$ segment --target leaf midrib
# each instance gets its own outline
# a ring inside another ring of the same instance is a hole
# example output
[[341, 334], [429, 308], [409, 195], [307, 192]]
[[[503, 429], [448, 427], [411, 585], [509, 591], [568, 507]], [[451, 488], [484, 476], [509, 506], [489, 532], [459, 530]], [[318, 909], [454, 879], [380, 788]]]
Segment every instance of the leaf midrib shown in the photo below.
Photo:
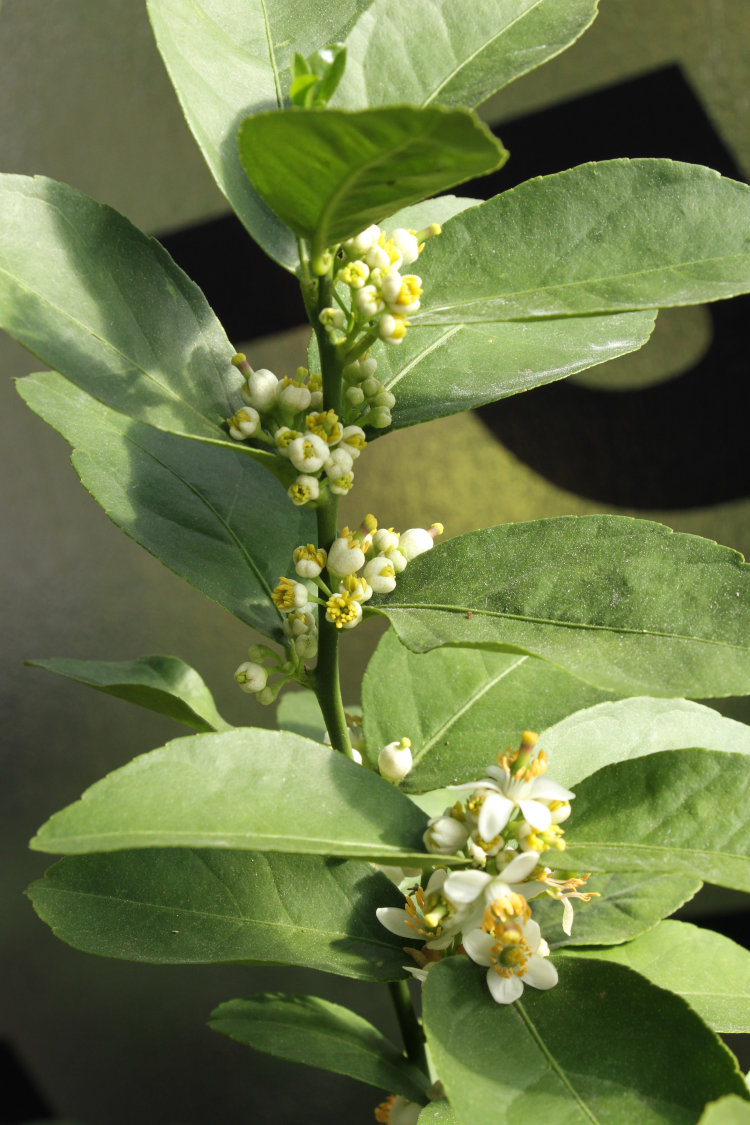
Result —
[[515, 1011], [525, 1025], [528, 1032], [547, 1061], [551, 1070], [566, 1089], [581, 1111], [593, 1125], [603, 1125], [599, 1118], [591, 1111], [547, 1046], [538, 1030], [529, 1016], [521, 1000], [514, 1004]]

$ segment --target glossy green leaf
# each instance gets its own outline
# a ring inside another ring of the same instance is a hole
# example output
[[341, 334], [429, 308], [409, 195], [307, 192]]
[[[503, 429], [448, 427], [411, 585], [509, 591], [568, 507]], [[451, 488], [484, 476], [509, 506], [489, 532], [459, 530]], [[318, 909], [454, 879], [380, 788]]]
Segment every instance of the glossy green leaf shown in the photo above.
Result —
[[[542, 730], [557, 719], [605, 698], [605, 694], [547, 663], [522, 655], [445, 647], [418, 656], [404, 647], [390, 629], [382, 638], [368, 666], [363, 683], [364, 734], [370, 760], [374, 765], [381, 747], [406, 735], [411, 739], [414, 766], [401, 787], [408, 791], [419, 792], [483, 777], [486, 769], [508, 745], [517, 745], [524, 729]], [[557, 777], [552, 758], [552, 773]]]
[[346, 35], [357, 15], [366, 8], [368, 0], [336, 0], [336, 4], [312, 5], [306, 0], [148, 0], [148, 9], [156, 41], [190, 127], [216, 181], [249, 232], [270, 256], [291, 271], [299, 264], [294, 236], [256, 195], [240, 164], [236, 140], [239, 124], [250, 113], [283, 105], [291, 78], [290, 63], [296, 50], [305, 56]]
[[176, 265], [157, 241], [144, 235], [121, 215], [70, 187], [42, 177], [0, 175], [0, 325], [21, 344], [93, 396], [117, 410], [163, 430], [225, 442], [229, 441], [220, 425], [241, 403], [237, 393], [243, 380], [230, 363], [234, 350], [201, 291]]
[[604, 690], [625, 694], [716, 696], [750, 692], [750, 569], [736, 552], [695, 536], [678, 533], [656, 523], [617, 516], [558, 517], [496, 527], [457, 536], [414, 560], [400, 577], [395, 592], [368, 603], [390, 619], [402, 642], [415, 651], [425, 651], [445, 644], [484, 647], [540, 656]]
[[446, 1099], [442, 1098], [434, 1102], [430, 1102], [422, 1111], [418, 1119], [418, 1125], [456, 1125], [457, 1120], [449, 1104]]
[[599, 704], [571, 715], [544, 731], [541, 743], [550, 760], [551, 775], [568, 789], [603, 766], [668, 750], [700, 747], [711, 750], [750, 755], [750, 727], [724, 716], [708, 707], [683, 699], [668, 700], [642, 697]]
[[735, 1095], [728, 1095], [707, 1106], [704, 1113], [701, 1117], [698, 1125], [750, 1125], [750, 1107], [746, 1100]]
[[508, 155], [484, 124], [467, 111], [396, 106], [356, 111], [292, 108], [275, 112], [258, 114], [243, 121], [239, 135], [240, 159], [257, 192], [289, 227], [301, 236], [312, 240], [314, 254], [347, 238], [396, 210], [471, 178], [497, 169]]
[[417, 5], [406, 5], [396, 0], [374, 0], [363, 12], [347, 37], [348, 64], [334, 104], [357, 108], [403, 101], [418, 105], [435, 104], [476, 106], [503, 86], [563, 51], [583, 33], [596, 16], [597, 0], [421, 0]]
[[636, 971], [656, 985], [682, 996], [710, 1027], [719, 1032], [730, 1033], [750, 1033], [750, 952], [719, 933], [682, 922], [664, 921], [632, 942], [604, 949], [576, 950], [576, 955], [593, 957], [623, 964]]
[[55, 658], [25, 661], [29, 665], [41, 668], [159, 713], [202, 732], [225, 730], [232, 728], [219, 714], [210, 691], [198, 673], [183, 661], [172, 656], [154, 655], [127, 661], [117, 662]]
[[233, 1000], [222, 1004], [212, 1012], [209, 1022], [211, 1028], [257, 1050], [292, 1061], [328, 1070], [395, 1093], [414, 1101], [424, 1101], [430, 1080], [410, 1063], [393, 1043], [369, 1022], [345, 1007], [314, 996], [294, 996], [282, 994], [261, 994], [250, 998]]
[[325, 725], [317, 699], [312, 691], [297, 691], [285, 690], [281, 696], [277, 708], [277, 724], [279, 729], [291, 731], [311, 740], [322, 743], [326, 733]]
[[[657, 870], [648, 872], [594, 873], [584, 888], [601, 896], [585, 903], [574, 900], [575, 913], [572, 934], [566, 935], [562, 928], [562, 905], [558, 902], [544, 896], [533, 901], [533, 915], [541, 927], [545, 939], [553, 950], [565, 947], [596, 946], [613, 946], [632, 941], [675, 912], [695, 895], [702, 886], [701, 880], [690, 874], [663, 874]], [[573, 819], [567, 823], [572, 827]]]
[[288, 856], [221, 849], [144, 849], [67, 857], [52, 866], [27, 892], [38, 914], [61, 940], [85, 952], [126, 960], [160, 964], [249, 963], [297, 965], [370, 981], [392, 980], [404, 976], [402, 942], [379, 924], [374, 911], [381, 905], [401, 906], [404, 899], [388, 879], [365, 864], [303, 855]]
[[533, 179], [451, 220], [426, 248], [419, 267], [431, 279], [419, 312], [409, 318], [413, 323], [444, 324], [567, 316], [695, 304], [730, 297], [750, 290], [750, 188], [704, 167], [657, 159], [592, 162], [552, 176]]
[[706, 1102], [728, 1093], [748, 1098], [736, 1060], [682, 999], [658, 988], [624, 966], [570, 957], [558, 960], [559, 984], [548, 992], [525, 988], [522, 1000], [508, 1006], [493, 1002], [485, 982], [486, 972], [464, 958], [449, 958], [433, 968], [423, 988], [424, 1019], [430, 1050], [459, 1125], [532, 1125], [552, 1121], [575, 1125], [694, 1125]]
[[750, 773], [745, 755], [697, 749], [669, 751], [604, 767], [577, 785], [573, 813], [566, 827], [566, 851], [544, 853], [548, 866], [581, 871], [640, 872], [681, 872], [714, 884], [750, 892]]
[[207, 847], [358, 858], [403, 866], [432, 865], [434, 858], [423, 853], [421, 839], [427, 819], [409, 799], [384, 780], [332, 750], [291, 733], [241, 727], [228, 733], [198, 735], [173, 741], [159, 749], [139, 757], [92, 786], [80, 800], [50, 818], [30, 843], [33, 849], [55, 853], [76, 854], [136, 848]]
[[269, 636], [280, 635], [280, 617], [269, 597], [280, 576], [290, 569], [293, 549], [314, 535], [314, 513], [292, 506], [277, 479], [240, 451], [170, 435], [118, 414], [84, 393], [53, 371], [19, 380], [19, 391], [30, 407], [69, 441], [74, 450], [71, 460], [82, 482], [113, 522], [171, 569], [244, 621]]

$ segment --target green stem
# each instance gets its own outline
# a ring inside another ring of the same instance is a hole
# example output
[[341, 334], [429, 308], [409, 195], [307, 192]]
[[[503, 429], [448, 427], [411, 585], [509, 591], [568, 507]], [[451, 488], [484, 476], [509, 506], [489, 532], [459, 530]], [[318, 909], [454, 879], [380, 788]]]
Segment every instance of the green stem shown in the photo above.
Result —
[[425, 1047], [425, 1043], [422, 1029], [413, 1007], [407, 981], [402, 980], [387, 983], [401, 1032], [407, 1056], [411, 1062], [417, 1066], [426, 1074], [430, 1073]]

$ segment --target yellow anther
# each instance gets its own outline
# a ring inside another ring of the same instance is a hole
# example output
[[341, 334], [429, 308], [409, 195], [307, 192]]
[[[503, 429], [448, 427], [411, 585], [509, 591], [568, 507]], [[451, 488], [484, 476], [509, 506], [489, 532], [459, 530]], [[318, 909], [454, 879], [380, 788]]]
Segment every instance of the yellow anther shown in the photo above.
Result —
[[295, 608], [296, 602], [295, 594], [296, 582], [285, 577], [282, 577], [271, 595], [274, 604], [281, 610], [291, 610]]
[[343, 431], [338, 416], [335, 411], [329, 410], [324, 412], [308, 414], [306, 418], [306, 425], [308, 432], [315, 434], [331, 445], [338, 443], [341, 439]]

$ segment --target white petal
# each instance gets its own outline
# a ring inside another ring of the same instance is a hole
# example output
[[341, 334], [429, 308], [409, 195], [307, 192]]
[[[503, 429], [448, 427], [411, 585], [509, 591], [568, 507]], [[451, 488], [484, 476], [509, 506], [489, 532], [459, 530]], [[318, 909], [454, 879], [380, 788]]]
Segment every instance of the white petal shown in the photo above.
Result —
[[537, 831], [546, 831], [549, 827], [551, 823], [551, 813], [547, 806], [540, 803], [534, 800], [524, 800], [519, 803], [520, 810], [525, 820]]
[[491, 880], [491, 876], [484, 872], [476, 870], [468, 870], [449, 874], [443, 886], [444, 895], [452, 902], [459, 904], [472, 904]]
[[540, 777], [533, 780], [531, 787], [530, 795], [535, 800], [568, 801], [576, 797], [573, 792], [565, 788], [557, 782], [550, 778], [544, 777]]
[[489, 789], [489, 790], [499, 792], [498, 786], [491, 780], [486, 777], [477, 781], [450, 785], [446, 789], [458, 791]]
[[486, 798], [482, 805], [478, 820], [478, 831], [483, 840], [490, 841], [500, 834], [507, 824], [514, 807], [514, 803], [506, 797], [491, 791]]
[[502, 767], [490, 765], [486, 767], [489, 777], [502, 789], [506, 789], [512, 779], [509, 771]]
[[536, 920], [530, 919], [523, 924], [522, 928], [524, 939], [530, 947], [532, 954], [536, 953], [539, 947], [541, 940], [541, 930]]
[[438, 868], [431, 875], [425, 889], [425, 898], [427, 898], [433, 893], [442, 889], [448, 874], [447, 870], [443, 868]]
[[562, 927], [565, 934], [569, 936], [571, 935], [574, 918], [574, 910], [571, 900], [567, 897], [563, 897], [563, 918]]
[[512, 1003], [522, 995], [524, 985], [522, 980], [517, 976], [503, 977], [498, 974], [491, 968], [487, 974], [487, 983], [492, 996], [497, 1003], [504, 1004]]
[[516, 856], [498, 873], [506, 883], [522, 882], [531, 872], [538, 863], [539, 855], [533, 851], [529, 851]]
[[486, 967], [491, 964], [490, 953], [497, 941], [494, 937], [484, 931], [476, 929], [464, 935], [463, 944], [464, 948], [473, 961]]
[[537, 989], [548, 989], [554, 987], [558, 982], [558, 974], [554, 965], [545, 958], [532, 955], [527, 964], [527, 968], [523, 978], [526, 983]]
[[379, 921], [386, 929], [400, 937], [410, 937], [414, 939], [418, 939], [418, 936], [413, 928], [407, 924], [406, 920], [407, 916], [405, 910], [393, 907], [384, 907], [376, 909], [376, 915]]

